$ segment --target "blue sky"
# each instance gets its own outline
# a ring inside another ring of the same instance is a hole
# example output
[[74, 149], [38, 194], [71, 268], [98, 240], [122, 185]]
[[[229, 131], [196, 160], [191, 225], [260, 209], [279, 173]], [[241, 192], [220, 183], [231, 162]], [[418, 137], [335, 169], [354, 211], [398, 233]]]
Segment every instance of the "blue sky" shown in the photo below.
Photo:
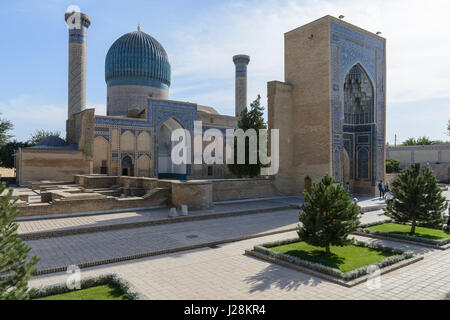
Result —
[[105, 114], [106, 88], [104, 77], [104, 59], [111, 44], [123, 34], [135, 30], [139, 22], [143, 31], [155, 37], [166, 49], [172, 66], [172, 79], [170, 99], [194, 102], [215, 107], [220, 113], [234, 115], [234, 66], [231, 59], [234, 54], [245, 53], [251, 56], [248, 72], [248, 103], [259, 93], [266, 108], [266, 81], [284, 80], [283, 61], [283, 33], [328, 14], [335, 16], [345, 15], [345, 20], [373, 32], [380, 31], [387, 41], [387, 141], [393, 145], [395, 133], [398, 143], [410, 137], [426, 135], [433, 139], [448, 140], [445, 131], [447, 121], [450, 117], [450, 21], [447, 16], [450, 8], [450, 2], [446, 0], [429, 0], [426, 7], [421, 0], [392, 0], [282, 1], [231, 1], [205, 0], [179, 1], [129, 0], [125, 1], [45, 0], [1, 0], [0, 5], [0, 26], [2, 42], [0, 53], [0, 107], [1, 117], [12, 120], [15, 126], [13, 133], [17, 140], [26, 140], [37, 129], [60, 130], [64, 135], [67, 110], [67, 30], [63, 16], [69, 5], [76, 5], [92, 19], [88, 34], [87, 65], [87, 105], [96, 108], [96, 114]]

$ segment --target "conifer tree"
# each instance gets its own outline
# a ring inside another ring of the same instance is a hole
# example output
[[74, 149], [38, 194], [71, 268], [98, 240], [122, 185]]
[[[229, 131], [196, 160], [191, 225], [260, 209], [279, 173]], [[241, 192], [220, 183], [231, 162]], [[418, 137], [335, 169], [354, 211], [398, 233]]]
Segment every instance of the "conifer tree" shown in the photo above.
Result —
[[443, 223], [441, 214], [446, 208], [446, 200], [439, 187], [434, 173], [428, 168], [421, 168], [420, 163], [413, 163], [409, 168], [402, 170], [398, 176], [391, 184], [392, 194], [394, 197], [393, 201], [390, 201], [384, 210], [386, 215], [399, 223], [411, 223], [410, 235], [415, 234], [415, 227], [419, 224], [426, 225], [432, 227], [440, 227]]
[[359, 212], [357, 205], [351, 203], [350, 197], [341, 184], [335, 184], [332, 177], [326, 174], [320, 182], [313, 184], [312, 193], [304, 192], [305, 202], [302, 206], [299, 215], [299, 220], [302, 224], [298, 226], [298, 233], [300, 240], [304, 241], [311, 245], [318, 246], [325, 248], [326, 253], [330, 254], [330, 245], [343, 246], [352, 242], [347, 237], [351, 232], [355, 231], [359, 224], [359, 220], [358, 216]]
[[[256, 147], [257, 153], [259, 149], [259, 129], [266, 129], [266, 125], [264, 121], [263, 114], [264, 107], [260, 106], [260, 100], [261, 98], [259, 94], [256, 99], [250, 104], [250, 111], [246, 108], [241, 112], [238, 124], [238, 128], [242, 129], [244, 132], [249, 129], [253, 129], [256, 130], [257, 138], [257, 143]], [[253, 177], [259, 175], [260, 171], [263, 166], [258, 158], [256, 164], [249, 164], [249, 142], [246, 138], [245, 147], [245, 164], [237, 164], [237, 145], [235, 140], [234, 151], [234, 163], [227, 165], [231, 173], [238, 177], [248, 176]]]
[[12, 200], [12, 188], [5, 192], [6, 188], [5, 182], [0, 185], [0, 193], [1, 197], [0, 202], [0, 300], [7, 300], [18, 299], [20, 300], [29, 298], [28, 289], [28, 281], [35, 272], [34, 265], [40, 260], [35, 256], [27, 260], [27, 255], [30, 249], [17, 235], [18, 224], [14, 222], [14, 218], [18, 216], [19, 212], [16, 203], [17, 200]]

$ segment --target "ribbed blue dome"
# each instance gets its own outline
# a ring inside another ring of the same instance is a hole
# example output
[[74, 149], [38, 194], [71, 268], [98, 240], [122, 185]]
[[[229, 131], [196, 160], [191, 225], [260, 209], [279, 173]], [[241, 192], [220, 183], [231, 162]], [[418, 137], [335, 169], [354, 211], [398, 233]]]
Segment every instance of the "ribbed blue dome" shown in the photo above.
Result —
[[167, 89], [170, 85], [170, 79], [171, 69], [167, 54], [162, 45], [155, 39], [149, 35], [141, 31], [136, 31], [125, 34], [113, 43], [107, 54], [105, 62], [105, 80], [108, 86], [119, 85], [144, 85]]

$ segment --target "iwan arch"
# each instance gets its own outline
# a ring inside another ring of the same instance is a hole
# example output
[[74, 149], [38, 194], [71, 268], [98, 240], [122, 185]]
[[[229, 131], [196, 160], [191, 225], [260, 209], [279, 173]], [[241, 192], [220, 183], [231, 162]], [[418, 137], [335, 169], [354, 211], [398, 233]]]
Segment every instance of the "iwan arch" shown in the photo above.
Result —
[[382, 37], [330, 16], [327, 16], [285, 33], [285, 82], [273, 81], [268, 83], [268, 112], [269, 128], [280, 128], [280, 170], [274, 181], [277, 188], [284, 193], [299, 193], [317, 181], [326, 173], [330, 173], [338, 183], [349, 182], [352, 192], [363, 194], [374, 194], [377, 180], [384, 180], [385, 170], [385, 149], [386, 71], [386, 41]]

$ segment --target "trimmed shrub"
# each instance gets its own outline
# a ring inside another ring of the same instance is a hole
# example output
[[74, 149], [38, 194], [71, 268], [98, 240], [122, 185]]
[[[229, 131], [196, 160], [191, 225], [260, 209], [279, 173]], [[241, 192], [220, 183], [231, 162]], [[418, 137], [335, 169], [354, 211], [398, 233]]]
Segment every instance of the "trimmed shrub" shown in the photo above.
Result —
[[[129, 282], [115, 274], [106, 274], [82, 279], [80, 283], [80, 290], [103, 285], [111, 285], [120, 289], [123, 293], [124, 297], [130, 300], [140, 300], [141, 298], [139, 294], [135, 292], [130, 291], [130, 286]], [[46, 297], [48, 296], [61, 294], [78, 290], [76, 289], [69, 289], [66, 283], [60, 283], [55, 285], [43, 286], [36, 288], [31, 288], [29, 292], [31, 299], [36, 299]]]
[[381, 268], [389, 266], [404, 260], [412, 258], [415, 254], [411, 251], [405, 251], [398, 249], [384, 246], [380, 244], [369, 243], [352, 239], [352, 244], [358, 246], [371, 248], [376, 250], [380, 250], [395, 254], [382, 260], [377, 263], [369, 265], [344, 273], [339, 269], [326, 266], [322, 264], [312, 262], [296, 257], [274, 251], [269, 248], [292, 243], [299, 242], [298, 238], [289, 239], [277, 241], [275, 241], [254, 246], [254, 251], [267, 255], [276, 259], [282, 260], [320, 272], [325, 273], [340, 279], [347, 281], [352, 280], [364, 275], [371, 273], [375, 267]]

